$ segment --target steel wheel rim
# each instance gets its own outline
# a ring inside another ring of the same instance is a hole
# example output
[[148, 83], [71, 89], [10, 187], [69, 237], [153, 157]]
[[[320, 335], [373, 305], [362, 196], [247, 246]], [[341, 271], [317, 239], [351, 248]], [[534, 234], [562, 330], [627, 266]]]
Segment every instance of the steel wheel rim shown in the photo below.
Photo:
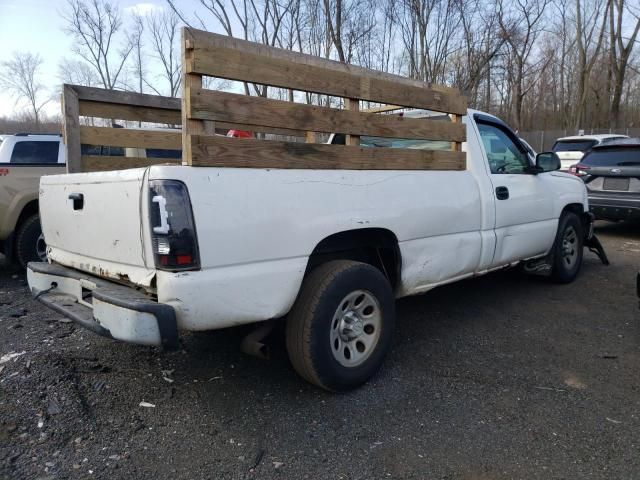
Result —
[[36, 253], [38, 257], [41, 261], [47, 261], [46, 245], [44, 237], [45, 236], [41, 233], [38, 238], [36, 242]]
[[562, 260], [564, 265], [568, 268], [573, 268], [577, 261], [578, 256], [578, 252], [579, 246], [577, 233], [573, 226], [569, 226], [565, 230], [562, 241]]
[[382, 313], [379, 301], [369, 292], [365, 290], [356, 290], [345, 296], [339, 304], [331, 321], [330, 336], [330, 348], [335, 360], [343, 366], [349, 368], [357, 367], [366, 361], [371, 355], [375, 349], [379, 340], [382, 326]]

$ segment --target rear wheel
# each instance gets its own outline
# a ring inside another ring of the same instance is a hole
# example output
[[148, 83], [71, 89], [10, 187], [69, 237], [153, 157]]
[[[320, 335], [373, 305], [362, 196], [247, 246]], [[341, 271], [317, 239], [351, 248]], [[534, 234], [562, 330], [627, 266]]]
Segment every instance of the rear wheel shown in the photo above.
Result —
[[571, 212], [566, 212], [561, 216], [557, 233], [554, 245], [554, 256], [552, 273], [551, 278], [558, 283], [568, 283], [573, 281], [577, 276], [582, 265], [584, 235], [582, 223], [577, 215]]
[[16, 233], [15, 246], [16, 258], [22, 267], [26, 268], [28, 262], [33, 261], [46, 261], [47, 257], [46, 252], [46, 246], [42, 232], [40, 222], [39, 215], [37, 214], [29, 217], [20, 225]]
[[395, 315], [394, 297], [390, 284], [381, 272], [370, 265], [358, 262], [341, 260], [329, 262], [318, 267], [305, 278], [296, 302], [288, 316], [286, 337], [289, 356], [296, 371], [309, 382], [331, 391], [344, 391], [358, 386], [365, 382], [379, 369], [389, 348]]

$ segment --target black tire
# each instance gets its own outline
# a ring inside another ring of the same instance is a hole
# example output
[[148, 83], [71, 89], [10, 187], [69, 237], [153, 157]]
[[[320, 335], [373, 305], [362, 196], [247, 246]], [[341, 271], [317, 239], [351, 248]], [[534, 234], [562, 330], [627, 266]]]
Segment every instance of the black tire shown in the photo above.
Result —
[[[556, 237], [553, 248], [553, 265], [551, 279], [558, 283], [571, 283], [577, 276], [582, 266], [584, 234], [583, 227], [579, 217], [575, 213], [569, 212], [565, 212], [560, 218]], [[573, 236], [573, 241], [567, 241], [568, 236]]]
[[[395, 305], [394, 296], [389, 282], [380, 271], [368, 264], [343, 260], [336, 260], [318, 266], [305, 278], [297, 299], [287, 318], [286, 341], [289, 357], [296, 371], [309, 382], [330, 391], [344, 391], [357, 387], [371, 378], [380, 367], [389, 348], [395, 317]], [[351, 301], [354, 307], [348, 313], [356, 315], [359, 325], [360, 336], [343, 343], [342, 337], [332, 340], [332, 336], [339, 335], [337, 325], [344, 325], [346, 297], [355, 296]], [[343, 361], [347, 361], [346, 351], [362, 346], [363, 342], [358, 345], [358, 339], [369, 341], [375, 335], [375, 339], [367, 349], [354, 355], [354, 360], [363, 362], [354, 366], [344, 366], [336, 357], [341, 349], [345, 354]], [[356, 313], [360, 293], [366, 295], [366, 301], [375, 306], [370, 311], [374, 314], [366, 314], [368, 307], [364, 308], [362, 315]], [[373, 328], [367, 317], [375, 315], [377, 327]], [[364, 339], [363, 335], [374, 335]], [[335, 354], [331, 346], [336, 345]], [[338, 324], [337, 316], [342, 318]]]
[[36, 214], [29, 217], [21, 223], [16, 233], [15, 242], [15, 253], [16, 259], [24, 269], [30, 261], [43, 261], [38, 252], [38, 248], [42, 233], [39, 215]]

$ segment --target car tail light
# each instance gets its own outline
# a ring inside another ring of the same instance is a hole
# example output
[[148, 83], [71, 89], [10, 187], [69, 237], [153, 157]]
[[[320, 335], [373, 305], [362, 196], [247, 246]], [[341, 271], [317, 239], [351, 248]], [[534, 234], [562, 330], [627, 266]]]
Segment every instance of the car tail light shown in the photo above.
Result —
[[150, 214], [152, 243], [156, 267], [162, 270], [174, 271], [199, 269], [200, 263], [196, 232], [190, 200], [187, 188], [182, 182], [174, 180], [152, 180], [150, 184]]
[[[570, 168], [570, 173], [572, 173], [575, 175], [580, 176], [584, 176], [588, 174], [588, 170], [590, 170], [590, 167], [586, 165], [582, 164], [576, 164]], [[571, 170], [573, 169], [574, 171]]]

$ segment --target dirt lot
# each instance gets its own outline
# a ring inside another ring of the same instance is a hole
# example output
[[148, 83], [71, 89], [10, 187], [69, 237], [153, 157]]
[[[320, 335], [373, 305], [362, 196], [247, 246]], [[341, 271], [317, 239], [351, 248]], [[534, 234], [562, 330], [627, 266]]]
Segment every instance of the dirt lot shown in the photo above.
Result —
[[[392, 351], [382, 371], [366, 386], [349, 394], [332, 396], [304, 383], [294, 373], [278, 340], [274, 359], [266, 362], [240, 353], [238, 346], [245, 331], [240, 329], [186, 336], [183, 351], [170, 353], [109, 341], [75, 327], [28, 297], [24, 276], [4, 269], [0, 274], [0, 355], [21, 354], [0, 365], [0, 479], [99, 478], [153, 479], [268, 478], [353, 479], [392, 478], [443, 479], [567, 479], [572, 478], [635, 479], [640, 478], [640, 382], [639, 313], [635, 290], [635, 274], [640, 264], [640, 226], [604, 224], [598, 230], [613, 264], [602, 267], [593, 255], [587, 254], [583, 272], [576, 283], [562, 287], [509, 271], [441, 288], [426, 295], [398, 301], [398, 323]], [[156, 407], [139, 406], [144, 401]]]

